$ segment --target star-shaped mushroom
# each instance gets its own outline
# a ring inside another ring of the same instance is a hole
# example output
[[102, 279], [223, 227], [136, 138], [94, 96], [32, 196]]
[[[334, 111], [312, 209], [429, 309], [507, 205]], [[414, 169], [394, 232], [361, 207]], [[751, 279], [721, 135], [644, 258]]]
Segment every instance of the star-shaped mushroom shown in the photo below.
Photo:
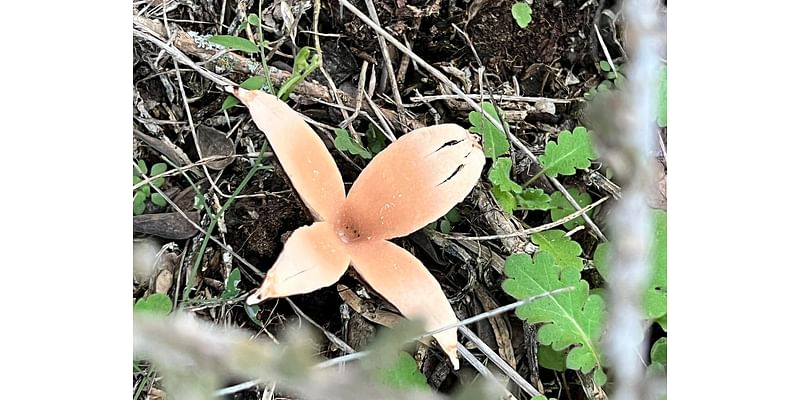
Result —
[[[267, 299], [311, 292], [336, 283], [350, 264], [368, 284], [407, 317], [421, 320], [426, 330], [434, 330], [458, 321], [438, 282], [414, 255], [387, 240], [410, 234], [441, 217], [465, 197], [479, 179], [485, 160], [478, 138], [457, 125], [448, 124], [418, 129], [404, 135], [377, 155], [361, 173], [346, 196], [341, 175], [325, 145], [301, 116], [276, 97], [261, 91], [232, 88], [232, 92], [247, 106], [258, 128], [264, 132], [275, 154], [301, 199], [310, 210], [317, 222], [294, 231], [259, 289], [246, 300], [250, 305]], [[433, 335], [457, 370], [457, 330], [453, 328]]]

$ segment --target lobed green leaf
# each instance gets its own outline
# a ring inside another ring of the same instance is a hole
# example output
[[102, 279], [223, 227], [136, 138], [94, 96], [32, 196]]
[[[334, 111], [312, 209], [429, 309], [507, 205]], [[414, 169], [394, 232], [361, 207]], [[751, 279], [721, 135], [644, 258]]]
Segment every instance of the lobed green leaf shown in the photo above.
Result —
[[[481, 113], [473, 111], [469, 113], [468, 118], [472, 126], [468, 129], [471, 132], [479, 133], [482, 137], [482, 144], [485, 156], [494, 159], [507, 153], [510, 149], [510, 145], [504, 132], [500, 130], [493, 124]], [[482, 102], [481, 106], [484, 111], [500, 122], [498, 112], [490, 102]], [[509, 125], [502, 121], [507, 130]]]
[[516, 315], [531, 324], [543, 324], [539, 331], [540, 344], [551, 345], [555, 351], [569, 349], [566, 360], [567, 368], [588, 373], [594, 370], [599, 370], [600, 374], [594, 373], [598, 379], [605, 380], [601, 367], [602, 357], [598, 342], [604, 326], [605, 314], [605, 305], [603, 299], [596, 295], [589, 295], [589, 284], [581, 279], [580, 268], [558, 266], [551, 255], [545, 252], [540, 252], [533, 259], [525, 253], [509, 256], [505, 263], [505, 271], [508, 278], [501, 284], [504, 291], [518, 299], [522, 299], [561, 288], [574, 286], [575, 290], [550, 296], [522, 306], [516, 310]]
[[526, 188], [522, 193], [516, 195], [516, 200], [519, 209], [532, 210], [549, 210], [551, 207], [551, 197], [541, 189]]
[[574, 175], [577, 169], [587, 169], [591, 164], [591, 160], [596, 158], [592, 146], [588, 131], [583, 127], [579, 126], [572, 131], [562, 131], [557, 138], [557, 142], [553, 141], [549, 141], [546, 145], [545, 152], [540, 158], [545, 174], [551, 177], [559, 175]]
[[522, 187], [510, 179], [510, 176], [512, 164], [512, 160], [507, 157], [503, 157], [495, 159], [488, 173], [488, 179], [498, 188], [503, 191], [518, 193], [522, 193]]
[[[551, 195], [550, 207], [551, 219], [554, 221], [561, 219], [577, 211], [569, 202], [561, 192], [556, 192]], [[576, 188], [568, 188], [567, 190], [579, 205], [583, 208], [591, 204], [591, 198], [588, 194], [581, 192]], [[581, 216], [565, 223], [564, 227], [568, 229], [572, 229], [586, 222], [582, 215]], [[593, 209], [586, 213], [591, 217]]]
[[554, 258], [556, 264], [563, 267], [571, 267], [583, 269], [583, 262], [580, 257], [582, 253], [582, 249], [580, 245], [569, 237], [565, 235], [565, 232], [560, 230], [549, 230], [542, 232], [538, 232], [531, 235], [531, 239], [535, 244], [539, 246], [540, 251], [548, 253]]

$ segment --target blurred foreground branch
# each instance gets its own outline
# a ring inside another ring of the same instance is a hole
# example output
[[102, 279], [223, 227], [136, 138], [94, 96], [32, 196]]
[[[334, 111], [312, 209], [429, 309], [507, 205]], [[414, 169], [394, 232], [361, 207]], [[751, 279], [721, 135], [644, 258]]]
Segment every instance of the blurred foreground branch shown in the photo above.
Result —
[[244, 331], [232, 328], [222, 328], [193, 318], [186, 314], [178, 313], [166, 318], [155, 318], [138, 315], [134, 317], [133, 343], [135, 356], [151, 361], [163, 376], [166, 387], [171, 399], [213, 399], [214, 390], [230, 380], [248, 380], [259, 379], [265, 382], [277, 382], [282, 389], [301, 396], [305, 399], [347, 400], [356, 398], [375, 399], [394, 399], [435, 400], [443, 397], [429, 392], [405, 392], [395, 391], [378, 384], [365, 370], [352, 365], [343, 370], [312, 368], [316, 362], [311, 355], [313, 347], [309, 335], [297, 331], [285, 339], [285, 344], [279, 346], [273, 343], [252, 338]]
[[642, 343], [645, 337], [642, 306], [644, 290], [654, 268], [650, 254], [653, 235], [651, 215], [647, 200], [653, 177], [650, 160], [657, 133], [654, 116], [656, 93], [656, 76], [659, 60], [659, 48], [663, 25], [657, 13], [658, 0], [628, 0], [623, 4], [627, 25], [627, 46], [632, 57], [626, 86], [621, 96], [611, 97], [596, 106], [595, 116], [600, 115], [597, 133], [601, 156], [608, 161], [624, 192], [610, 218], [611, 249], [609, 261], [608, 304], [609, 308], [608, 331], [605, 346], [609, 364], [614, 376], [614, 399], [629, 400], [650, 398], [645, 382], [643, 354], [648, 354]]

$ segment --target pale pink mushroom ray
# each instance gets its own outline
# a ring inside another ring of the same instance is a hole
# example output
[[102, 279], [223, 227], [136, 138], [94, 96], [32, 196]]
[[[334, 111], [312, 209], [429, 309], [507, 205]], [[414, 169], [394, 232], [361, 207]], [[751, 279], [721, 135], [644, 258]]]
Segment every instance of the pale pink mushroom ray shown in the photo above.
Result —
[[[302, 118], [283, 102], [268, 93], [237, 88], [232, 91], [249, 109], [257, 126], [265, 133], [272, 148], [299, 195], [319, 222], [298, 229], [291, 235], [277, 261], [269, 271], [263, 284], [246, 302], [252, 304], [271, 298], [305, 293], [333, 284], [351, 263], [363, 280], [407, 317], [421, 319], [429, 331], [458, 321], [438, 282], [415, 256], [387, 240], [412, 233], [444, 215], [467, 195], [479, 179], [485, 160], [478, 139], [459, 126], [450, 124], [417, 129], [404, 135], [377, 155], [362, 172], [345, 198], [342, 178], [326, 146]], [[457, 369], [457, 334], [455, 328], [433, 335]]]

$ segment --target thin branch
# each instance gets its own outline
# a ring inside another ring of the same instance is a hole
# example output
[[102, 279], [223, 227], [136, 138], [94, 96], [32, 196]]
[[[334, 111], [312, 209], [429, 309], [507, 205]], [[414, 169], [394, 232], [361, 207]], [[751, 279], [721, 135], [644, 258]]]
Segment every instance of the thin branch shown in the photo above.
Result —
[[[574, 102], [582, 102], [586, 100], [580, 98], [570, 99], [558, 99], [543, 97], [530, 97], [522, 96], [504, 95], [500, 94], [496, 96], [498, 101], [511, 102], [539, 102], [544, 101], [559, 104], [568, 104]], [[445, 95], [414, 96], [410, 98], [410, 101], [419, 103], [429, 101], [442, 100], [463, 99], [463, 97], [459, 95]], [[465, 94], [466, 97], [475, 100], [481, 100], [484, 96], [480, 94]]]
[[443, 237], [455, 240], [488, 240], [499, 239], [522, 236], [526, 236], [530, 234], [545, 231], [558, 226], [582, 216], [586, 219], [586, 213], [609, 199], [608, 195], [591, 204], [581, 209], [558, 220], [532, 228], [527, 229], [512, 233], [484, 236], [469, 237], [465, 236], [441, 234]]
[[[504, 306], [499, 307], [449, 325], [427, 332], [413, 339], [414, 340], [451, 329], [460, 327], [504, 313], [539, 299], [574, 290], [576, 288], [571, 286], [570, 287], [562, 288], [532, 296]], [[317, 368], [325, 368], [361, 358], [367, 355], [369, 351], [362, 351], [342, 356], [327, 360], [316, 365]]]

